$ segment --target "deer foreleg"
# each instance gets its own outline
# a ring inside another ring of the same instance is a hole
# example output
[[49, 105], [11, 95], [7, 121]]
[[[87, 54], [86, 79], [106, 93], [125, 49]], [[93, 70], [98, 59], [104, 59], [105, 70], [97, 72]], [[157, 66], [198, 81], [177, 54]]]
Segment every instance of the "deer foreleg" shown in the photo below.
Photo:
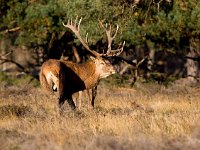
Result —
[[81, 108], [81, 106], [82, 102], [81, 104], [82, 100], [82, 91], [79, 91], [78, 94], [78, 102], [79, 100], [78, 107], [79, 111]]
[[92, 87], [92, 99], [91, 104], [94, 109], [94, 101], [96, 97], [97, 93], [97, 87], [96, 85], [93, 89]]
[[89, 89], [85, 90], [87, 91], [88, 101], [88, 110], [91, 110], [91, 99]]

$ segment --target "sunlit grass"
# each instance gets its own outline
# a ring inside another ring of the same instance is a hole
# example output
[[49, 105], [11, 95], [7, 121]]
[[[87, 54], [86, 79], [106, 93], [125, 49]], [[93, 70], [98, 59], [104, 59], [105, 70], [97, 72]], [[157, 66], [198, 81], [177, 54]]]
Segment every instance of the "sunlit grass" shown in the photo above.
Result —
[[[198, 133], [200, 130], [200, 89], [188, 87], [178, 87], [174, 86], [167, 88], [161, 85], [149, 84], [139, 84], [133, 88], [125, 88], [113, 87], [101, 84], [98, 90], [98, 95], [95, 102], [95, 109], [89, 113], [87, 110], [87, 101], [86, 96], [83, 96], [83, 108], [74, 112], [70, 110], [69, 106], [65, 103], [65, 112], [60, 116], [57, 111], [57, 99], [53, 96], [49, 97], [42, 93], [41, 89], [28, 86], [24, 89], [15, 87], [2, 87], [0, 90], [0, 143], [5, 143], [0, 146], [1, 149], [14, 149], [12, 148], [27, 149], [28, 143], [34, 143], [28, 149], [50, 149], [49, 145], [53, 149], [117, 149], [115, 148], [124, 149], [174, 149], [178, 148], [181, 149], [185, 147], [195, 149], [200, 146], [200, 137]], [[12, 139], [13, 142], [8, 142]]]

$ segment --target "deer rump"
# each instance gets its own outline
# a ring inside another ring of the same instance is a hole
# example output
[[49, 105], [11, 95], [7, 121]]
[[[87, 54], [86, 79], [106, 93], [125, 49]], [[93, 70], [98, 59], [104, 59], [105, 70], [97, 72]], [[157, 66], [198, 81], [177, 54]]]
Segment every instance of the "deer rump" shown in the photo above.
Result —
[[[51, 80], [52, 84], [51, 82], [49, 86], [50, 89], [48, 90], [58, 93], [58, 96], [68, 97], [75, 93], [79, 91], [85, 90], [87, 88], [82, 78], [81, 80], [80, 74], [79, 76], [77, 71], [76, 73], [76, 68], [73, 63], [68, 62], [64, 62], [57, 60], [56, 60], [50, 59], [52, 60], [48, 60], [48, 67], [52, 69], [48, 71], [52, 73], [52, 76], [47, 80]], [[55, 66], [56, 64], [57, 68], [51, 68], [51, 65], [54, 66]], [[58, 78], [57, 79], [58, 82], [56, 82], [54, 78]], [[49, 63], [50, 62], [52, 63]], [[46, 76], [47, 78], [47, 75]]]

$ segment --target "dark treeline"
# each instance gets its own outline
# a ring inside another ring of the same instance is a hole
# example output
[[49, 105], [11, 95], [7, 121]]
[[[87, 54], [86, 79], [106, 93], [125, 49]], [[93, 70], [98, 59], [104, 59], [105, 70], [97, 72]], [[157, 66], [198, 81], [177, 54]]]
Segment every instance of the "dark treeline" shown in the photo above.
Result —
[[14, 50], [23, 48], [31, 51], [31, 57], [35, 59], [36, 65], [40, 65], [45, 60], [49, 58], [55, 58], [60, 59], [61, 55], [66, 56], [73, 60], [74, 56], [73, 49], [77, 49], [78, 53], [82, 57], [86, 55], [79, 41], [74, 38], [73, 34], [62, 26], [62, 22], [66, 22], [70, 18], [75, 18], [78, 16], [83, 18], [81, 25], [81, 32], [83, 36], [89, 33], [89, 45], [101, 52], [106, 48], [106, 36], [102, 29], [99, 25], [99, 21], [110, 23], [114, 26], [118, 24], [120, 28], [117, 36], [112, 47], [117, 47], [121, 41], [126, 41], [124, 52], [121, 57], [132, 62], [136, 61], [135, 69], [138, 62], [142, 62], [138, 67], [143, 68], [144, 77], [148, 77], [149, 72], [155, 75], [155, 72], [166, 73], [165, 76], [172, 75], [180, 77], [187, 76], [198, 78], [199, 74], [200, 21], [200, 1], [196, 0], [185, 1], [181, 0], [114, 0], [56, 0], [0, 0], [0, 50], [1, 54]]

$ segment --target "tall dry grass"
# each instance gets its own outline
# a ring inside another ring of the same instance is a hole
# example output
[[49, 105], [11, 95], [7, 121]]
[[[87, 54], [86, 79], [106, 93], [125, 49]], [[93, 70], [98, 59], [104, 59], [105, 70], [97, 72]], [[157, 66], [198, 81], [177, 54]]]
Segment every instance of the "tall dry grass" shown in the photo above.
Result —
[[40, 88], [35, 88], [30, 85], [22, 86], [18, 87], [14, 86], [0, 86], [0, 149], [50, 149], [54, 150], [67, 149], [143, 149], [198, 149], [200, 146], [200, 88], [185, 87], [176, 85], [167, 88], [163, 86], [154, 84], [138, 84], [133, 88], [126, 88], [114, 87], [101, 84], [98, 90], [98, 95], [95, 102], [95, 109], [91, 112], [87, 112], [87, 98], [83, 99], [83, 108], [79, 111], [71, 111], [66, 103], [65, 110], [61, 116], [57, 112], [57, 101], [55, 97], [45, 95]]

